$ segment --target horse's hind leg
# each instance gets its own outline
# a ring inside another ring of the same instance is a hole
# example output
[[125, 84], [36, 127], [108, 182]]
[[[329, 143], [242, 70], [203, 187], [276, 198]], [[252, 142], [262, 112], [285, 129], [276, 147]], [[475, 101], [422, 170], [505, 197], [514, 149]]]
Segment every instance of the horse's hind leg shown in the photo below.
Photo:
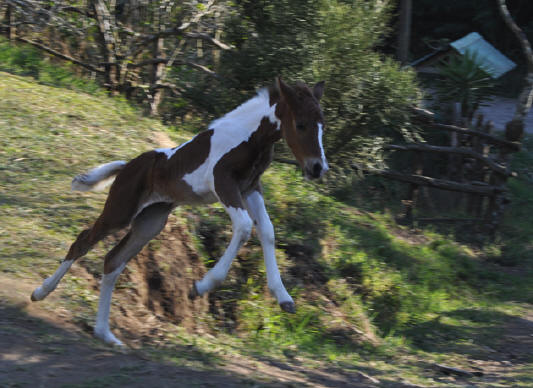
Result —
[[165, 225], [169, 214], [172, 209], [172, 204], [166, 203], [156, 203], [144, 209], [134, 220], [130, 232], [105, 256], [104, 273], [102, 277], [99, 304], [94, 332], [95, 336], [110, 344], [119, 345], [123, 345], [111, 332], [109, 326], [109, 317], [112, 294], [116, 280], [130, 259], [140, 252], [144, 245], [159, 233]]
[[34, 290], [31, 296], [31, 301], [38, 301], [43, 299], [56, 288], [59, 282], [72, 265], [76, 259], [86, 254], [95, 244], [106, 236], [111, 230], [111, 228], [105, 226], [102, 215], [91, 228], [85, 230], [80, 233], [77, 238], [71, 246], [64, 260], [54, 274], [43, 281], [42, 285]]

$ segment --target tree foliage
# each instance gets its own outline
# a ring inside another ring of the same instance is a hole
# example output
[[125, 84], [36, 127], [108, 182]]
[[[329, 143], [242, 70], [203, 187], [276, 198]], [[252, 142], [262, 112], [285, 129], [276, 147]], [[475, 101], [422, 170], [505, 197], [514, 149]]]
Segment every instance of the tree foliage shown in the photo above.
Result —
[[55, 56], [76, 64], [102, 77], [105, 85], [113, 94], [124, 93], [130, 97], [148, 100], [151, 113], [157, 114], [162, 97], [162, 90], [167, 90], [176, 95], [183, 93], [175, 84], [168, 82], [168, 71], [177, 67], [189, 67], [212, 76], [216, 75], [209, 67], [213, 60], [213, 55], [204, 55], [198, 46], [204, 43], [220, 51], [231, 48], [215, 37], [223, 19], [219, 15], [224, 11], [213, 0], [180, 2], [169, 0], [148, 1], [144, 0], [90, 0], [76, 1], [6, 0], [7, 8], [5, 29], [17, 28], [16, 34], [10, 33], [10, 37], [30, 44]]
[[409, 139], [415, 136], [409, 119], [408, 106], [416, 102], [417, 92], [414, 74], [410, 71], [400, 69], [398, 64], [376, 52], [375, 47], [380, 44], [385, 35], [390, 17], [390, 2], [354, 0], [349, 2], [337, 1], [325, 1], [319, 18], [321, 22], [319, 40], [311, 70], [313, 77], [326, 80], [327, 93], [323, 102], [328, 122], [327, 142], [329, 149], [328, 156], [338, 164], [353, 161], [358, 151], [367, 155], [362, 158], [368, 160], [368, 152], [386, 137], [396, 137], [401, 136]]
[[440, 64], [439, 69], [439, 77], [436, 84], [440, 101], [447, 102], [457, 102], [461, 104], [461, 110], [463, 117], [467, 118], [470, 123], [475, 112], [482, 103], [489, 99], [494, 86], [494, 83], [490, 77], [480, 66], [479, 61], [474, 53], [467, 52], [462, 56], [452, 56], [448, 62]]
[[[238, 0], [234, 1], [198, 0], [183, 2], [164, 0], [149, 2], [145, 0], [117, 1], [98, 0], [70, 1], [6, 0], [15, 12], [19, 38], [66, 59], [100, 75], [106, 86], [113, 92], [120, 92], [150, 107], [151, 113], [158, 113], [170, 122], [195, 110], [208, 118], [220, 115], [249, 97], [257, 87], [272, 84], [277, 75], [292, 81], [299, 79], [311, 84], [322, 79], [326, 81], [326, 91], [323, 103], [326, 119], [326, 146], [329, 159], [335, 164], [349, 166], [355, 157], [381, 159], [379, 150], [384, 138], [392, 136], [414, 137], [406, 107], [416, 102], [417, 92], [413, 73], [400, 68], [398, 64], [375, 51], [386, 35], [391, 17], [392, 0], [261, 0]], [[46, 15], [46, 22], [39, 18]]]

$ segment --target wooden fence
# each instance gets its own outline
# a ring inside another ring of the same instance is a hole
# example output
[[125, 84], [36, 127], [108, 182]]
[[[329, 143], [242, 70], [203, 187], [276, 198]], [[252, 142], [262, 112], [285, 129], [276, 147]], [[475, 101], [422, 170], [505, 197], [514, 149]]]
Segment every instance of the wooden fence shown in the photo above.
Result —
[[[500, 225], [505, 205], [507, 201], [506, 194], [508, 190], [506, 186], [507, 179], [515, 174], [510, 171], [509, 162], [509, 154], [520, 150], [520, 143], [511, 142], [496, 136], [492, 133], [492, 123], [483, 123], [483, 118], [479, 117], [474, 129], [442, 124], [435, 122], [433, 113], [420, 109], [413, 109], [415, 120], [426, 129], [426, 134], [430, 131], [446, 131], [449, 145], [433, 145], [425, 143], [416, 143], [385, 146], [389, 150], [413, 153], [412, 171], [406, 172], [373, 169], [364, 171], [386, 178], [407, 183], [409, 187], [404, 203], [403, 221], [410, 224], [414, 222], [465, 223], [479, 223], [486, 232], [493, 236]], [[437, 189], [461, 193], [460, 208], [453, 209], [452, 213], [466, 213], [467, 217], [416, 217], [414, 211], [418, 204], [421, 190]], [[424, 170], [428, 170], [425, 154], [442, 155], [447, 166], [445, 172], [436, 177], [424, 175]]]

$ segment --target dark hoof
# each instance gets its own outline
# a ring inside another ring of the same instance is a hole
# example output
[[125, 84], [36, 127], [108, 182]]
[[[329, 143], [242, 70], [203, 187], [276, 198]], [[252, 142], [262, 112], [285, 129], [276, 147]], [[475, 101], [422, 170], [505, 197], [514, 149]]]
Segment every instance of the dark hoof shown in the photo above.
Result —
[[190, 290], [188, 296], [190, 300], [192, 300], [196, 299], [199, 295], [199, 294], [196, 288], [196, 284], [194, 282], [193, 285]]
[[33, 291], [30, 298], [32, 302], [38, 301], [37, 300], [34, 295], [34, 293]]
[[284, 302], [279, 304], [282, 310], [288, 313], [294, 314], [296, 310], [295, 308], [295, 304], [292, 302]]

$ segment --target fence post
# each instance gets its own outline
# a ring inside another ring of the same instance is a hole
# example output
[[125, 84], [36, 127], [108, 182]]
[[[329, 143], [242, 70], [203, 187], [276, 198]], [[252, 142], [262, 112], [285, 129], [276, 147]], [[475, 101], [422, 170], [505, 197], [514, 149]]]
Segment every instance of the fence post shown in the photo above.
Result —
[[[494, 194], [490, 198], [488, 209], [486, 215], [487, 224], [489, 228], [489, 234], [492, 240], [495, 238], [497, 230], [502, 220], [504, 210], [506, 203], [505, 191], [503, 189], [502, 191]], [[491, 175], [490, 181], [494, 186], [505, 187], [508, 177], [509, 176], [500, 174], [494, 171]], [[508, 168], [509, 156], [510, 150], [505, 147], [500, 147], [498, 151], [497, 161]]]
[[4, 15], [4, 21], [7, 26], [6, 30], [8, 39], [13, 42], [16, 38], [15, 14], [15, 10], [11, 4], [6, 5], [5, 17]]
[[[418, 184], [411, 183], [409, 187], [407, 196], [406, 200], [402, 201], [405, 205], [404, 216], [404, 223], [412, 225], [414, 220], [413, 214], [413, 210], [416, 205], [418, 199], [420, 187]], [[419, 151], [414, 151], [414, 175], [422, 175], [423, 171], [423, 154]]]

